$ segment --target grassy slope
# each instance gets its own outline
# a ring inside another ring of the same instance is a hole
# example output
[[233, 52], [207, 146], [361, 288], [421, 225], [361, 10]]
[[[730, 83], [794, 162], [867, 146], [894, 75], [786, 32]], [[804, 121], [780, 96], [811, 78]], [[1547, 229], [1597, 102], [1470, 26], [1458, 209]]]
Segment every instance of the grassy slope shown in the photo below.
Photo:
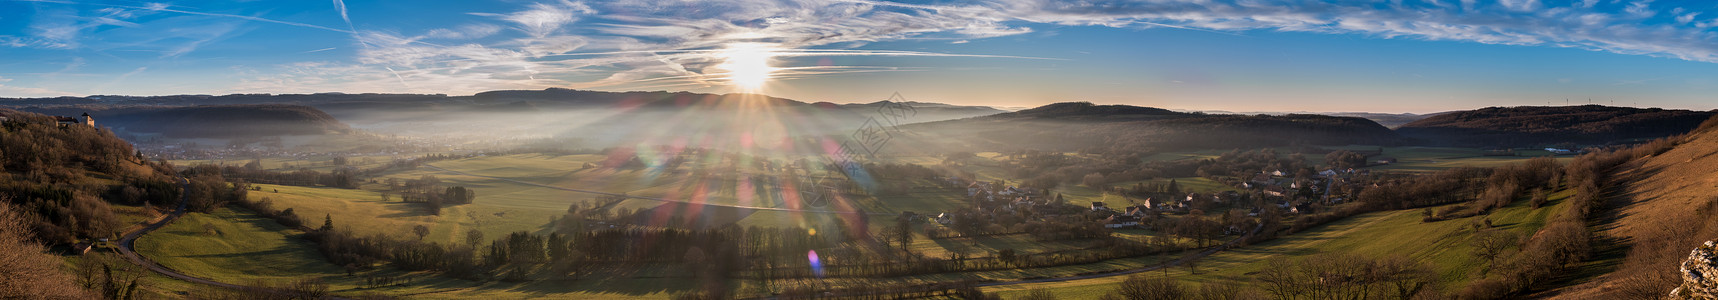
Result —
[[[245, 211], [222, 209], [212, 214], [191, 213], [169, 225], [140, 239], [137, 244], [139, 253], [179, 272], [223, 282], [243, 284], [260, 280], [273, 282], [308, 277], [321, 278], [336, 293], [354, 295], [367, 293], [386, 294], [421, 294], [418, 298], [496, 298], [559, 297], [584, 298], [660, 298], [689, 289], [685, 278], [617, 278], [579, 281], [546, 281], [523, 284], [503, 283], [482, 283], [446, 278], [423, 273], [405, 273], [382, 268], [373, 271], [359, 272], [358, 276], [345, 276], [344, 269], [327, 263], [310, 243], [297, 237], [297, 232]], [[365, 275], [386, 276], [400, 276], [411, 281], [413, 285], [373, 289], [362, 288]], [[145, 277], [147, 282], [166, 285], [151, 285], [167, 291], [195, 291], [196, 287], [172, 279]]]
[[[1718, 193], [1718, 151], [1718, 131], [1708, 131], [1691, 135], [1684, 143], [1664, 153], [1644, 158], [1625, 166], [1616, 176], [1627, 182], [1619, 187], [1618, 202], [1622, 206], [1615, 209], [1612, 223], [1598, 226], [1596, 235], [1601, 238], [1616, 239], [1630, 244], [1664, 242], [1660, 240], [1641, 241], [1679, 230], [1667, 229], [1672, 223], [1687, 220], [1713, 217], [1696, 215], [1696, 210], [1715, 201]], [[1588, 282], [1563, 289], [1557, 298], [1572, 299], [1601, 297], [1628, 281], [1622, 274], [1606, 274]], [[1598, 272], [1609, 272], [1627, 258], [1622, 254], [1603, 257], [1591, 264], [1598, 266]], [[1679, 260], [1695, 245], [1679, 245], [1687, 248], [1675, 250], [1668, 259]], [[1670, 266], [1665, 266], [1663, 272], [1677, 272], [1672, 261]], [[1649, 253], [1627, 255], [1648, 255], [1651, 261]], [[1708, 238], [1696, 236], [1691, 238]]]
[[[1359, 215], [1271, 241], [1224, 252], [1206, 258], [1198, 264], [1199, 273], [1191, 276], [1186, 268], [1173, 268], [1168, 275], [1190, 285], [1213, 282], [1246, 284], [1251, 281], [1250, 274], [1264, 268], [1269, 261], [1309, 256], [1317, 253], [1348, 252], [1377, 257], [1401, 255], [1433, 265], [1439, 273], [1443, 291], [1459, 291], [1460, 284], [1478, 276], [1485, 263], [1472, 255], [1468, 239], [1472, 233], [1471, 220], [1484, 217], [1491, 219], [1496, 227], [1528, 235], [1542, 227], [1562, 206], [1562, 200], [1572, 192], [1564, 191], [1550, 195], [1554, 204], [1536, 210], [1527, 207], [1525, 201], [1519, 201], [1490, 215], [1428, 223], [1421, 222], [1420, 210], [1407, 210], [1378, 212]], [[1049, 289], [1065, 299], [1092, 299], [1114, 290], [1123, 277], [1011, 286], [988, 289], [1009, 296], [1023, 295], [1029, 289]], [[1149, 272], [1154, 276], [1164, 276], [1162, 272]]]
[[331, 275], [344, 272], [342, 268], [329, 264], [305, 241], [295, 236], [297, 232], [246, 211], [221, 209], [212, 214], [190, 213], [166, 227], [146, 235], [135, 243], [138, 252], [165, 266], [186, 274], [226, 282], [246, 282], [252, 280], [272, 280], [296, 278], [308, 275]]

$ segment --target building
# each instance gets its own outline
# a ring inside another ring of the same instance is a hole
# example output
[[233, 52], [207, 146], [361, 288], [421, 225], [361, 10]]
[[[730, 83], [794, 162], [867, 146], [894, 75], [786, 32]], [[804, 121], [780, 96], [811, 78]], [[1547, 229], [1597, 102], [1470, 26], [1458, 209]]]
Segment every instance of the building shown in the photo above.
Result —
[[88, 113], [84, 113], [80, 117], [72, 118], [74, 117], [54, 116], [54, 118], [59, 126], [63, 127], [77, 124], [81, 124], [93, 127], [95, 126], [93, 119]]
[[1140, 225], [1140, 218], [1128, 215], [1113, 215], [1105, 219], [1105, 227], [1113, 229], [1136, 227]]
[[1091, 210], [1094, 211], [1107, 211], [1111, 209], [1109, 208], [1108, 208], [1106, 203], [1102, 202], [1092, 202], [1091, 205]]

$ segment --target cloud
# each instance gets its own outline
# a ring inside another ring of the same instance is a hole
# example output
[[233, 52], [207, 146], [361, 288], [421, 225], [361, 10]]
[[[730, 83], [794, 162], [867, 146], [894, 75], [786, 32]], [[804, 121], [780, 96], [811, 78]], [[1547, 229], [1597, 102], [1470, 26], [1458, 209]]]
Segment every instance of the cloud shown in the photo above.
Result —
[[73, 93], [58, 91], [49, 89], [30, 87], [11, 86], [5, 84], [14, 81], [9, 78], [0, 77], [0, 94], [9, 97], [45, 97], [68, 96], [74, 95]]
[[508, 14], [474, 13], [474, 15], [495, 17], [518, 24], [519, 30], [536, 37], [545, 37], [556, 32], [566, 25], [578, 20], [578, 16], [595, 12], [590, 7], [580, 3], [562, 0], [557, 3], [536, 3], [531, 5], [529, 9]]
[[468, 24], [455, 29], [448, 29], [442, 28], [432, 29], [424, 35], [429, 38], [440, 39], [476, 39], [490, 36], [500, 32], [503, 28], [499, 26], [491, 24]]
[[[986, 0], [937, 2], [933, 5], [867, 0], [736, 0], [548, 1], [526, 4], [509, 12], [470, 12], [485, 19], [452, 27], [416, 30], [412, 33], [353, 29], [342, 0], [333, 0], [337, 11], [350, 29], [340, 30], [308, 24], [268, 20], [276, 23], [350, 33], [362, 47], [352, 62], [318, 62], [281, 65], [282, 73], [260, 72], [239, 89], [297, 89], [463, 93], [505, 88], [709, 86], [725, 76], [713, 66], [722, 62], [718, 50], [735, 43], [763, 43], [775, 48], [774, 56], [963, 56], [943, 53], [863, 50], [857, 47], [878, 42], [910, 40], [944, 41], [957, 44], [980, 39], [1022, 35], [1060, 26], [1097, 26], [1136, 29], [1183, 30], [1240, 35], [1269, 31], [1365, 36], [1370, 38], [1451, 41], [1505, 45], [1576, 48], [1630, 55], [1644, 55], [1718, 63], [1718, 37], [1705, 30], [1718, 25], [1718, 20], [1697, 20], [1702, 11], [1664, 7], [1650, 1], [1618, 3], [1614, 1], [1542, 2], [1537, 0], [1459, 1], [1273, 1], [1269, 0], [1127, 1]], [[911, 71], [916, 69], [834, 66], [812, 69], [781, 65], [784, 78], [803, 78], [855, 72]], [[23, 45], [57, 41], [34, 37], [0, 37], [0, 45]], [[188, 12], [160, 6], [144, 10], [240, 18], [245, 16]], [[110, 18], [123, 21], [125, 14], [111, 14]]]

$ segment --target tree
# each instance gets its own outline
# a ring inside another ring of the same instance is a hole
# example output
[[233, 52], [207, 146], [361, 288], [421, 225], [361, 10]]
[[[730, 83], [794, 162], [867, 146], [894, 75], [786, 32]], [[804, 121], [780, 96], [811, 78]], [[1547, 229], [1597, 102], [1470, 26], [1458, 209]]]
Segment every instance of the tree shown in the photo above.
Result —
[[325, 221], [322, 227], [318, 228], [318, 231], [326, 233], [327, 232], [331, 232], [335, 229], [333, 223], [331, 219], [331, 215], [325, 213]]
[[1099, 173], [1094, 172], [1084, 176], [1082, 179], [1082, 184], [1092, 188], [1098, 189], [1102, 189], [1107, 182], [1107, 180], [1105, 176]]
[[1023, 300], [1056, 300], [1058, 299], [1055, 295], [1048, 291], [1043, 289], [1034, 289], [1029, 291], [1027, 295], [1016, 299]]
[[1530, 206], [1535, 209], [1542, 207], [1548, 201], [1548, 197], [1546, 194], [1544, 189], [1535, 189], [1530, 202]]
[[1470, 242], [1475, 248], [1474, 255], [1487, 261], [1487, 269], [1488, 271], [1496, 266], [1497, 260], [1507, 248], [1518, 243], [1520, 237], [1515, 233], [1507, 230], [1487, 229], [1478, 232], [1473, 236]]
[[901, 243], [903, 248], [906, 248], [913, 243], [913, 237], [911, 228], [911, 220], [904, 217], [898, 217], [895, 228], [898, 239]]
[[1362, 167], [1366, 166], [1366, 156], [1361, 154], [1346, 150], [1337, 150], [1325, 155], [1326, 163], [1333, 168], [1341, 169]]
[[465, 244], [475, 249], [479, 244], [480, 245], [484, 238], [484, 234], [479, 230], [474, 228], [466, 232], [465, 239]]
[[700, 270], [704, 268], [707, 257], [704, 251], [698, 247], [690, 247], [685, 253], [682, 260], [687, 264], [688, 268], [687, 269], [692, 272], [692, 275], [696, 277], [701, 273]]
[[421, 241], [429, 234], [430, 230], [429, 228], [423, 225], [415, 225], [412, 229], [413, 233], [418, 237], [419, 241]]
[[1144, 275], [1135, 274], [1130, 276], [1123, 281], [1118, 288], [1117, 292], [1123, 298], [1131, 300], [1177, 300], [1186, 298], [1186, 293], [1180, 285], [1174, 281], [1166, 278], [1149, 278]]

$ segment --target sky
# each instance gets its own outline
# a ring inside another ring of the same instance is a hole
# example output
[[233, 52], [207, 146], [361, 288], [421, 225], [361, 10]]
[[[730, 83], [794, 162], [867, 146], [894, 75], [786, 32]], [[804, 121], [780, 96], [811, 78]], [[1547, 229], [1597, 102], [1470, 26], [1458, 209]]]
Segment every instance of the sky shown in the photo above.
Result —
[[898, 93], [913, 101], [1024, 108], [1067, 100], [1191, 110], [1421, 113], [1495, 106], [1594, 104], [1710, 110], [1718, 103], [1718, 1], [1514, 0], [1275, 1], [1271, 0], [1123, 1], [1089, 0], [871, 1], [867, 0], [471, 1], [134, 1], [0, 0], [0, 97], [347, 92], [467, 95], [488, 90], [563, 88], [615, 91], [655, 90], [721, 93], [758, 93], [810, 102], [874, 102]]

